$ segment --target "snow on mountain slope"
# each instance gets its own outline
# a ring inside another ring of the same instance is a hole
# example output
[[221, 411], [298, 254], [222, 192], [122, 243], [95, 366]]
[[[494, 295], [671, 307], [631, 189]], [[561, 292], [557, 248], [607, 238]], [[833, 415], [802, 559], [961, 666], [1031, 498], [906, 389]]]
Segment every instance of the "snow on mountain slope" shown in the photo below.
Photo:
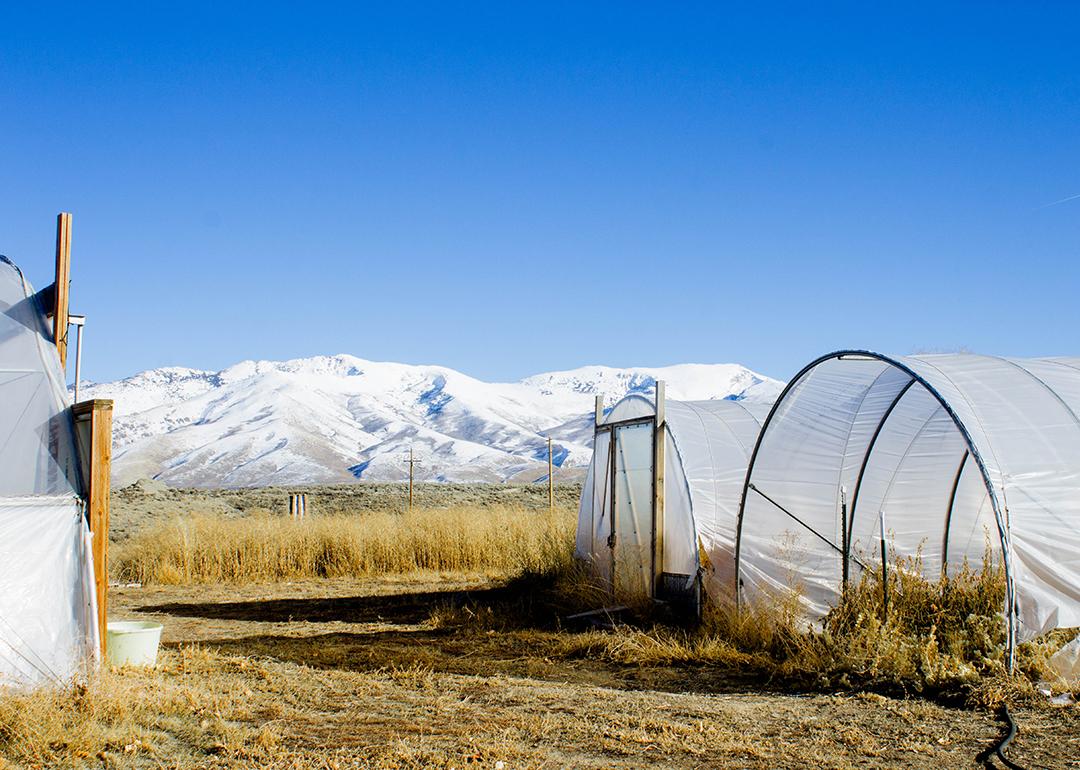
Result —
[[732, 364], [622, 369], [597, 366], [537, 375], [515, 383], [486, 383], [448, 368], [368, 361], [344, 354], [284, 361], [246, 361], [216, 373], [176, 367], [150, 370], [116, 382], [86, 386], [87, 398], [111, 398], [115, 400], [114, 472], [120, 485], [141, 477], [155, 477], [177, 486], [234, 486], [404, 479], [407, 472], [403, 459], [411, 446], [418, 460], [418, 479], [497, 482], [509, 479], [536, 479], [546, 473], [546, 439], [555, 439], [555, 463], [563, 469], [587, 465], [591, 451], [593, 395], [602, 394], [609, 405], [629, 392], [651, 392], [656, 379], [667, 381], [669, 399], [743, 398], [771, 402], [783, 384]]

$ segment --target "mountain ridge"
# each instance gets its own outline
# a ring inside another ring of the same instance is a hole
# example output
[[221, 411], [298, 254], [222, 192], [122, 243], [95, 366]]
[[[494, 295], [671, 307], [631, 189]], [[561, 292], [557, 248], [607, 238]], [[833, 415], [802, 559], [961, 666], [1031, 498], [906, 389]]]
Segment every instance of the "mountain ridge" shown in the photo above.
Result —
[[546, 474], [547, 437], [553, 438], [556, 466], [568, 470], [586, 465], [591, 451], [593, 398], [600, 393], [609, 406], [629, 392], [651, 392], [657, 378], [666, 380], [668, 397], [682, 401], [727, 398], [767, 401], [775, 398], [783, 384], [736, 364], [683, 364], [665, 367], [626, 367], [589, 366], [533, 375], [516, 382], [485, 382], [444, 366], [372, 361], [345, 354], [276, 361], [245, 360], [217, 372], [174, 366], [147, 370], [113, 382], [84, 385], [85, 397], [114, 399], [114, 478], [119, 485], [150, 476], [176, 486], [204, 487], [401, 480], [408, 474], [402, 459], [412, 446], [419, 462], [417, 478], [438, 481], [534, 481]]

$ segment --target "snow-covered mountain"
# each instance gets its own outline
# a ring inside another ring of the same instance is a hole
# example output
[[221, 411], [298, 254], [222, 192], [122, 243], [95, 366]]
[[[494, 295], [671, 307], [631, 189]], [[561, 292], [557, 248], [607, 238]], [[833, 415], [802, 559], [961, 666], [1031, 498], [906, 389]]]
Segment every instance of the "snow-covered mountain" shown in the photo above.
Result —
[[114, 398], [114, 474], [119, 485], [147, 476], [178, 486], [235, 486], [405, 479], [408, 471], [404, 459], [411, 446], [415, 452], [418, 479], [454, 481], [534, 480], [546, 474], [547, 436], [554, 438], [556, 464], [565, 469], [587, 465], [591, 453], [593, 396], [601, 393], [609, 405], [629, 392], [651, 392], [656, 379], [666, 380], [668, 398], [683, 400], [734, 398], [771, 402], [783, 384], [732, 364], [620, 369], [596, 366], [532, 376], [515, 383], [486, 383], [448, 368], [368, 361], [344, 354], [284, 361], [246, 361], [216, 373], [176, 367], [150, 370], [119, 381], [85, 386], [85, 398]]

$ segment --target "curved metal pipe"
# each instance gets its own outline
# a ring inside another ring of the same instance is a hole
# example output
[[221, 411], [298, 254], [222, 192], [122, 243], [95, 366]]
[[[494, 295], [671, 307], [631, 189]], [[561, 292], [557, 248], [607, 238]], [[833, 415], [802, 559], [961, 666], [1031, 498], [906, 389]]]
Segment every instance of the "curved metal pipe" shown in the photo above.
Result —
[[939, 403], [953, 421], [962, 437], [983, 478], [993, 509], [1003, 549], [1003, 557], [1006, 573], [1006, 605], [1008, 640], [1008, 670], [1012, 671], [1015, 664], [1017, 629], [1016, 597], [1014, 579], [1011, 564], [1011, 550], [1004, 509], [1000, 502], [985, 462], [968, 429], [949, 403], [933, 385], [920, 374], [902, 361], [876, 352], [864, 350], [840, 350], [819, 357], [801, 369], [783, 390], [763, 423], [748, 465], [740, 501], [736, 531], [735, 564], [736, 602], [741, 598], [741, 543], [747, 494], [760, 448], [774, 418], [787, 397], [804, 379], [810, 372], [823, 363], [848, 357], [873, 359], [901, 370], [924, 387]]

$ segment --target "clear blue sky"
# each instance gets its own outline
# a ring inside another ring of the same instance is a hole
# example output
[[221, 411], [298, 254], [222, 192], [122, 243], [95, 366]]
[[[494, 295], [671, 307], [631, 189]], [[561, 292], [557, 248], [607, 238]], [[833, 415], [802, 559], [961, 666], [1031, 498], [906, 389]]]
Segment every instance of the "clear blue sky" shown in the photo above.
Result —
[[445, 364], [483, 378], [506, 379], [589, 363], [628, 365], [734, 361], [783, 379], [816, 354], [853, 345], [900, 353], [957, 347], [1010, 355], [1080, 354], [1080, 197], [1080, 153], [1080, 10], [1069, 4], [895, 5], [888, 11], [870, 5], [563, 4], [547, 1], [528, 8], [473, 4], [318, 6], [140, 4], [24, 11], [32, 4], [5, 4], [0, 17], [0, 250], [22, 264], [36, 285], [51, 281], [55, 212], [74, 212], [73, 310], [89, 315], [85, 373], [100, 381], [167, 364], [217, 369], [240, 360], [345, 352], [376, 359]]

